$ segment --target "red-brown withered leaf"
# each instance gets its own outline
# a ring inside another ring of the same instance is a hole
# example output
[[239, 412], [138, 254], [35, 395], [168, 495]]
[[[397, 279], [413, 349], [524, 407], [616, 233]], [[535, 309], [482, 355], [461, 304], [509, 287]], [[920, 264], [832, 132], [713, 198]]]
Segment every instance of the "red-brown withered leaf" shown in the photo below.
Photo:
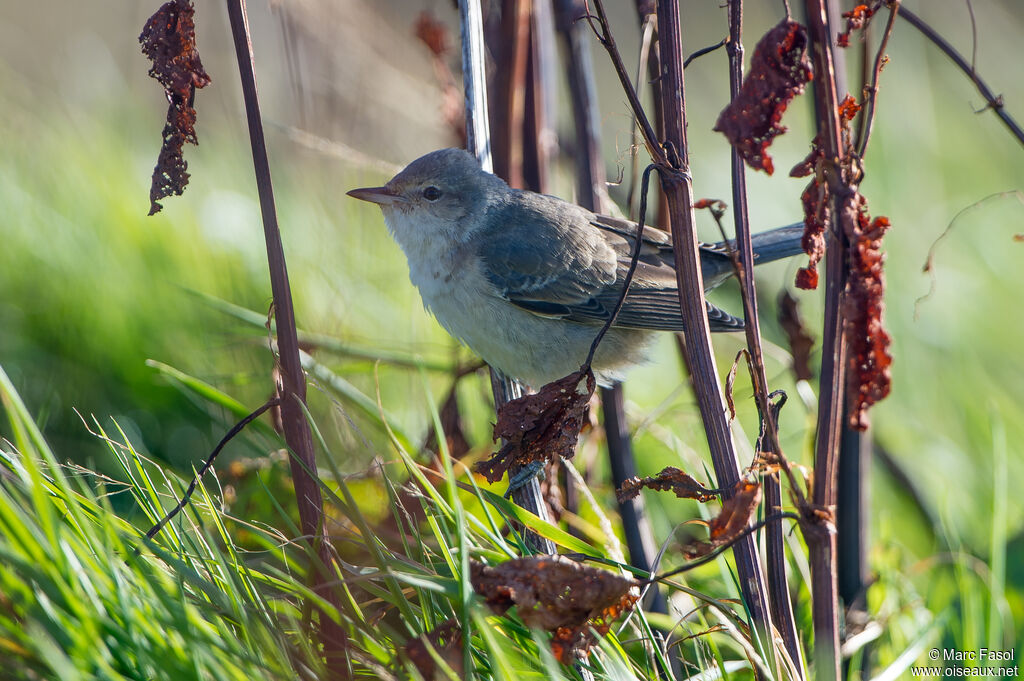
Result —
[[[544, 386], [536, 393], [509, 401], [499, 411], [493, 434], [495, 440], [504, 439], [505, 443], [494, 456], [475, 465], [473, 470], [493, 482], [497, 482], [512, 465], [524, 466], [536, 462], [544, 462], [573, 457], [581, 428], [586, 421], [588, 404], [596, 386], [593, 374], [588, 370], [586, 375], [578, 371]], [[580, 392], [580, 384], [585, 381], [585, 390]]]
[[638, 597], [638, 582], [603, 569], [587, 566], [558, 555], [548, 555], [512, 559], [494, 567], [473, 561], [471, 565], [471, 582], [474, 589], [496, 613], [503, 614], [514, 606], [525, 625], [553, 632], [552, 651], [562, 663], [570, 663], [577, 652], [586, 652], [593, 642], [590, 632], [591, 627], [600, 634], [606, 633], [615, 619], [634, 605]]
[[789, 102], [797, 95], [803, 93], [806, 83], [812, 78], [812, 66], [807, 54], [808, 39], [805, 28], [797, 22], [785, 19], [765, 34], [755, 48], [750, 70], [743, 82], [739, 93], [719, 115], [714, 130], [722, 132], [752, 168], [763, 170], [771, 176], [774, 169], [772, 160], [767, 151], [774, 138], [787, 130], [780, 122]]
[[884, 257], [881, 251], [882, 239], [890, 224], [888, 218], [881, 217], [871, 220], [864, 197], [856, 193], [843, 205], [841, 223], [848, 238], [849, 290], [844, 303], [844, 315], [849, 354], [847, 377], [847, 393], [850, 406], [848, 417], [852, 427], [863, 431], [869, 424], [867, 412], [870, 407], [888, 395], [891, 387], [891, 355], [889, 351], [891, 339], [883, 324], [884, 300]]
[[874, 14], [875, 10], [870, 8], [867, 5], [861, 4], [854, 7], [850, 12], [844, 12], [841, 16], [847, 20], [845, 30], [837, 35], [837, 44], [844, 48], [849, 46], [850, 35], [852, 31], [863, 29], [866, 25], [868, 21]]
[[826, 156], [820, 146], [820, 138], [816, 137], [812, 142], [811, 149], [806, 158], [794, 166], [790, 173], [790, 177], [813, 177], [801, 195], [804, 217], [804, 231], [801, 244], [804, 251], [809, 257], [808, 265], [798, 270], [795, 283], [797, 287], [806, 290], [812, 290], [817, 288], [819, 277], [817, 267], [825, 252], [825, 234], [832, 217], [831, 195], [828, 183], [821, 180], [819, 169]]
[[693, 478], [677, 467], [666, 467], [659, 474], [641, 479], [637, 477], [627, 479], [617, 491], [616, 495], [619, 503], [637, 497], [643, 488], [647, 488], [659, 491], [673, 491], [677, 497], [693, 499], [703, 502], [716, 498], [715, 492], [705, 487]]
[[166, 122], [162, 134], [163, 142], [153, 174], [150, 193], [151, 206], [149, 214], [153, 215], [163, 207], [157, 201], [168, 196], [182, 194], [189, 178], [182, 148], [185, 142], [198, 144], [195, 128], [196, 114], [193, 103], [195, 89], [204, 87], [211, 82], [201, 62], [195, 42], [194, 10], [191, 0], [171, 0], [160, 7], [147, 21], [139, 38], [143, 53], [153, 62], [148, 74], [162, 84], [169, 104]]
[[793, 371], [797, 380], [813, 380], [814, 374], [811, 365], [811, 352], [815, 341], [807, 329], [800, 314], [797, 299], [784, 288], [778, 299], [778, 321], [787, 338], [789, 347], [793, 360]]
[[423, 42], [434, 55], [445, 55], [450, 49], [450, 38], [447, 26], [436, 17], [432, 12], [425, 10], [419, 14], [414, 27], [415, 36]]
[[721, 511], [709, 524], [710, 541], [696, 540], [684, 547], [684, 555], [691, 560], [706, 555], [715, 549], [730, 544], [736, 540], [749, 524], [756, 512], [761, 500], [761, 486], [759, 482], [742, 477], [733, 488], [733, 495], [723, 501]]

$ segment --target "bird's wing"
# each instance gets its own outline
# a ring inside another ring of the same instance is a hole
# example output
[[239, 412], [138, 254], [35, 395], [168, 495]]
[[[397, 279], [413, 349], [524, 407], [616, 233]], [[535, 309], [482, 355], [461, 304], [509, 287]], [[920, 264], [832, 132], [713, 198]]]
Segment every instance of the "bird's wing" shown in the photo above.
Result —
[[[618, 301], [628, 268], [636, 233], [636, 224], [594, 214], [551, 197], [522, 193], [518, 203], [499, 208], [489, 221], [502, 227], [482, 239], [480, 251], [487, 277], [500, 295], [517, 306], [536, 314], [580, 323], [597, 324], [607, 320]], [[644, 329], [679, 331], [683, 328], [672, 261], [671, 242], [666, 233], [645, 228], [640, 258], [629, 294], [616, 320], [616, 326]], [[743, 322], [708, 303], [712, 331], [730, 331], [742, 328]], [[556, 231], [550, 222], [553, 218], [573, 227]]]
[[[705, 291], [712, 290], [732, 274], [733, 270], [729, 247], [725, 242], [713, 243], [698, 242]], [[637, 224], [629, 220], [601, 215], [595, 215], [592, 224], [606, 234], [609, 241], [615, 243], [617, 251], [630, 258], [637, 233]], [[674, 269], [675, 265], [672, 241], [670, 233], [645, 225], [642, 237], [642, 253], [652, 249], [657, 249], [658, 260], [670, 269], [670, 279], [674, 280]]]
[[[512, 195], [520, 200], [495, 208], [488, 216], [488, 223], [495, 227], [481, 235], [479, 251], [487, 277], [502, 297], [538, 313], [564, 317], [569, 306], [583, 305], [595, 294], [616, 281], [618, 263], [616, 253], [587, 222], [589, 211], [553, 198], [522, 192]], [[574, 228], [558, 229], [552, 224], [553, 220]]]

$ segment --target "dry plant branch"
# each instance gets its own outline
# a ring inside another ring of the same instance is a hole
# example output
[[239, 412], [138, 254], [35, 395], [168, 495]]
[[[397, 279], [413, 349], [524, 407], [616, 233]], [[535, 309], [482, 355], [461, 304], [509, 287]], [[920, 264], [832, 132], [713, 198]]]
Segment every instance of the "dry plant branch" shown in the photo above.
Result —
[[[813, 501], [822, 512], [816, 516], [805, 515], [804, 532], [809, 548], [811, 569], [812, 619], [815, 636], [814, 668], [817, 679], [840, 679], [838, 591], [836, 564], [836, 530], [832, 514], [836, 501], [836, 478], [840, 439], [844, 420], [844, 392], [847, 362], [842, 305], [847, 284], [846, 251], [844, 233], [833, 224], [827, 224], [825, 311], [815, 457]], [[825, 182], [832, 188], [834, 199], [832, 214], [836, 220], [841, 213], [839, 208], [853, 190], [838, 176], [843, 149], [839, 108], [840, 100], [832, 26], [837, 25], [838, 17], [831, 14], [825, 0], [804, 0], [813, 57], [813, 77], [818, 142], [825, 158]]]
[[972, 63], [968, 62], [954, 47], [927, 23], [907, 8], [901, 7], [899, 15], [924, 35], [955, 63], [958, 68], [972, 81], [986, 102], [986, 109], [991, 109], [1001, 120], [1019, 142], [1024, 146], [1024, 131], [1014, 118], [1007, 113], [1001, 95], [995, 95], [987, 84], [977, 73]]
[[866, 152], [870, 139], [876, 114], [879, 81], [882, 69], [886, 61], [885, 51], [894, 28], [896, 18], [901, 6], [900, 0], [894, 0], [889, 5], [889, 15], [885, 29], [875, 57], [870, 84], [865, 83], [865, 94], [863, 108], [860, 115], [860, 127], [857, 138], [857, 154], [862, 160]]
[[[678, 3], [671, 0], [657, 3], [660, 59], [661, 106], [666, 140], [663, 146], [656, 140], [653, 129], [643, 111], [615, 43], [602, 1], [594, 0], [595, 15], [587, 16], [599, 40], [608, 52], [637, 119], [646, 144], [658, 169], [662, 187], [668, 201], [681, 313], [687, 332], [686, 354], [692, 373], [697, 398], [719, 486], [731, 488], [740, 478], [725, 410], [725, 403], [712, 351], [696, 237], [692, 183], [689, 174], [685, 130], [683, 64]], [[754, 542], [748, 537], [734, 547], [741, 589], [758, 631], [769, 631], [769, 615], [765, 580]]]
[[151, 539], [188, 504], [200, 480], [212, 467], [215, 460], [225, 446], [249, 424], [271, 408], [280, 404], [280, 399], [275, 397], [269, 400], [235, 424], [222, 438], [205, 461], [203, 465], [194, 475], [182, 497], [171, 511], [165, 514], [145, 535], [147, 539]]
[[[791, 492], [797, 499], [798, 509], [805, 505], [802, 488], [796, 479], [779, 443], [777, 410], [771, 406], [763, 355], [755, 281], [753, 276], [754, 260], [749, 220], [746, 184], [746, 168], [741, 152], [735, 145], [731, 145], [731, 167], [733, 214], [738, 260], [734, 257], [744, 310], [745, 332], [757, 407], [762, 419], [770, 450], [778, 459], [788, 478]], [[785, 566], [785, 553], [781, 550], [782, 538], [777, 526], [768, 527], [767, 547], [768, 587], [772, 621], [782, 635], [788, 652], [798, 669], [803, 670], [802, 653], [791, 608]], [[730, 96], [734, 101], [739, 94], [743, 79], [743, 64], [744, 50], [742, 40], [743, 0], [729, 0], [729, 31], [728, 46]], [[770, 475], [763, 480], [768, 503], [781, 498], [778, 476]]]
[[[709, 446], [718, 486], [732, 490], [740, 477], [712, 347], [706, 310], [696, 234], [692, 180], [690, 176], [686, 130], [685, 94], [679, 5], [675, 0], [665, 0], [657, 6], [662, 82], [662, 109], [665, 128], [665, 145], [673, 164], [672, 173], [661, 172], [662, 186], [667, 196], [680, 300], [680, 307], [686, 330], [686, 353], [694, 381], [694, 387]], [[749, 536], [733, 547], [742, 594], [750, 612], [754, 628], [759, 632], [769, 632], [771, 619], [767, 598], [767, 587], [756, 544]]]
[[[227, 7], [240, 75], [264, 230], [277, 326], [279, 384], [275, 386], [280, 400], [280, 411], [285, 440], [292, 452], [290, 462], [303, 534], [312, 538], [312, 548], [320, 563], [313, 566], [315, 589], [334, 609], [341, 609], [334, 589], [329, 588], [331, 569], [334, 563], [331, 547], [325, 533], [323, 502], [316, 473], [317, 468], [311, 432], [305, 411], [306, 384], [300, 361], [295, 317], [281, 236], [277, 220], [271, 176], [256, 87], [254, 59], [244, 0], [227, 0]], [[322, 612], [320, 619], [322, 642], [331, 679], [350, 679], [347, 635], [329, 614]]]
[[[566, 44], [567, 66], [576, 133], [576, 166], [578, 199], [582, 206], [596, 212], [604, 212], [607, 194], [600, 136], [600, 116], [597, 99], [596, 82], [587, 26], [574, 20], [580, 15], [584, 3], [580, 0], [557, 0], [556, 7], [557, 24]], [[609, 388], [601, 388], [601, 404], [608, 457], [614, 485], [617, 489], [625, 480], [636, 475], [636, 465], [631, 438], [626, 421], [624, 388], [621, 383]], [[642, 498], [619, 501], [618, 506], [631, 565], [650, 572], [656, 551], [653, 535], [645, 513]], [[655, 612], [667, 612], [667, 604], [661, 591], [656, 589], [648, 607]]]

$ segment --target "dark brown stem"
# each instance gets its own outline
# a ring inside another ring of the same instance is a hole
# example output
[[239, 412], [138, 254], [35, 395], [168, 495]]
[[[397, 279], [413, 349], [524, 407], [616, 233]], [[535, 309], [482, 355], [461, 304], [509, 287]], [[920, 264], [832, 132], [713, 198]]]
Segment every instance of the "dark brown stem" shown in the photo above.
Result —
[[[296, 324], [282, 242], [277, 219], [269, 164], [260, 113], [254, 69], [254, 60], [244, 0], [227, 0], [227, 7], [240, 75], [263, 223], [276, 319], [280, 384], [277, 388], [285, 440], [292, 453], [290, 460], [302, 532], [312, 540], [312, 548], [320, 563], [314, 567], [315, 590], [335, 609], [340, 608], [335, 591], [330, 588], [333, 556], [325, 531], [323, 506], [311, 433], [305, 412], [306, 384], [300, 361]], [[347, 634], [327, 613], [321, 613], [320, 621], [322, 641], [331, 679], [346, 679], [350, 677]]]
[[[745, 163], [738, 149], [732, 146], [731, 161], [733, 215], [738, 257], [737, 277], [740, 284], [744, 311], [746, 340], [751, 362], [755, 399], [765, 426], [767, 446], [783, 465], [794, 493], [802, 501], [803, 493], [779, 444], [777, 411], [769, 402], [769, 392], [763, 356], [755, 278], [747, 275], [753, 272], [754, 264], [747, 199]], [[790, 603], [782, 529], [777, 525], [771, 525], [766, 530], [769, 588], [772, 621], [782, 636], [786, 647], [798, 673], [803, 670], [802, 652]], [[728, 44], [730, 97], [734, 100], [739, 94], [743, 79], [743, 64], [744, 50], [742, 40], [743, 0], [729, 0], [729, 35]], [[764, 479], [766, 506], [768, 511], [781, 510], [781, 490], [778, 476], [772, 475]]]
[[876, 112], [879, 80], [885, 59], [885, 51], [894, 28], [895, 20], [901, 6], [899, 0], [894, 0], [889, 6], [889, 17], [874, 62], [872, 77], [870, 85], [865, 83], [866, 98], [864, 109], [861, 113], [860, 128], [858, 136], [857, 154], [862, 160], [869, 144]]
[[492, 144], [494, 156], [494, 173], [503, 178], [510, 186], [521, 189], [526, 187], [523, 176], [524, 124], [526, 113], [526, 100], [530, 43], [530, 0], [503, 0], [502, 7], [501, 37], [494, 81], [495, 85], [493, 99], [490, 105]]
[[834, 40], [836, 21], [839, 15], [833, 3], [826, 0], [805, 0], [814, 70], [814, 91], [818, 136], [825, 158], [825, 179], [834, 192], [833, 218], [826, 231], [826, 279], [822, 358], [815, 456], [813, 500], [820, 514], [808, 518], [804, 525], [812, 576], [812, 616], [815, 639], [815, 678], [830, 680], [838, 679], [840, 674], [839, 628], [836, 559], [836, 530], [833, 515], [836, 503], [837, 471], [840, 438], [844, 422], [843, 397], [846, 369], [846, 349], [841, 311], [842, 299], [846, 287], [845, 238], [836, 221], [842, 219], [839, 207], [853, 189], [839, 176], [840, 160], [843, 149], [838, 111], [839, 89]]
[[972, 65], [947, 41], [928, 24], [907, 8], [901, 7], [899, 15], [923, 34], [954, 62], [971, 80], [985, 100], [988, 108], [992, 110], [1023, 146], [1024, 144], [1024, 130], [1005, 110], [1001, 95], [995, 95], [984, 80], [977, 73]]
[[[692, 181], [689, 175], [684, 97], [685, 93], [679, 8], [677, 0], [662, 0], [657, 6], [661, 68], [662, 108], [664, 116], [666, 148], [670, 150], [671, 165], [659, 164], [661, 182], [667, 196], [682, 317], [686, 331], [686, 353], [693, 377], [696, 396], [707, 436], [718, 487], [732, 490], [740, 476], [726, 413], [725, 402], [712, 349], [699, 257], [694, 215]], [[748, 536], [733, 546], [742, 595], [749, 609], [754, 627], [760, 632], [769, 632], [770, 618], [765, 578], [753, 538]]]

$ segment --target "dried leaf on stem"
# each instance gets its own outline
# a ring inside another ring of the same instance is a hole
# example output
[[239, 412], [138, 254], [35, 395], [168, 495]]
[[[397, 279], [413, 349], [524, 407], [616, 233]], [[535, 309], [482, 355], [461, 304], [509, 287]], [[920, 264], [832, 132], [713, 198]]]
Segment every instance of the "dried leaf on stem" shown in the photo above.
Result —
[[[588, 404], [596, 386], [594, 374], [589, 369], [585, 372], [578, 371], [546, 385], [536, 393], [511, 400], [500, 408], [493, 432], [494, 440], [504, 439], [505, 443], [494, 456], [475, 465], [473, 470], [492, 482], [497, 482], [511, 466], [527, 466], [539, 462], [556, 461], [560, 458], [571, 459], [582, 427], [586, 420]], [[582, 382], [584, 390], [579, 390]]]
[[814, 339], [807, 329], [800, 314], [797, 299], [784, 289], [778, 297], [778, 321], [787, 338], [789, 347], [793, 360], [792, 369], [797, 380], [813, 380], [814, 373], [811, 367], [811, 354], [814, 344]]
[[858, 193], [844, 201], [840, 222], [849, 239], [849, 291], [844, 301], [844, 316], [849, 347], [849, 363], [847, 375], [847, 393], [850, 426], [859, 430], [866, 430], [869, 424], [866, 410], [888, 395], [891, 387], [891, 367], [892, 359], [889, 349], [891, 339], [883, 324], [884, 300], [884, 257], [881, 251], [882, 238], [890, 225], [888, 218], [881, 216], [872, 220], [867, 211], [867, 201]]
[[742, 477], [736, 484], [731, 497], [723, 501], [720, 513], [709, 524], [710, 533], [709, 541], [696, 540], [684, 547], [683, 552], [686, 558], [690, 560], [708, 555], [717, 548], [728, 545], [736, 541], [745, 530], [756, 512], [761, 500], [761, 486], [758, 481]]
[[790, 175], [794, 177], [814, 176], [801, 195], [801, 201], [803, 206], [805, 230], [802, 239], [802, 248], [809, 257], [808, 265], [798, 270], [795, 281], [796, 287], [806, 290], [813, 290], [817, 288], [819, 278], [817, 265], [825, 255], [825, 232], [831, 221], [832, 209], [829, 189], [821, 172], [825, 156], [820, 147], [820, 139], [816, 137], [812, 144], [812, 150], [806, 158], [791, 170]]
[[524, 624], [554, 633], [551, 650], [562, 663], [571, 663], [579, 653], [586, 654], [595, 641], [592, 631], [602, 635], [607, 632], [615, 619], [632, 608], [639, 595], [639, 583], [606, 570], [583, 565], [561, 556], [537, 556], [510, 560], [496, 566], [489, 566], [473, 561], [471, 565], [471, 582], [474, 589], [496, 613], [503, 614], [515, 605]]
[[188, 183], [189, 175], [183, 155], [183, 143], [198, 144], [195, 128], [196, 112], [193, 106], [195, 90], [207, 86], [211, 81], [203, 66], [197, 50], [195, 37], [194, 10], [191, 0], [171, 0], [160, 7], [147, 21], [139, 37], [143, 53], [154, 63], [148, 73], [163, 86], [169, 103], [166, 123], [162, 133], [163, 141], [157, 163], [153, 172], [150, 193], [150, 216], [162, 210], [159, 200], [172, 195], [181, 195]]
[[807, 55], [807, 36], [803, 25], [789, 20], [783, 20], [762, 37], [755, 48], [750, 71], [744, 80], [740, 92], [720, 114], [713, 130], [723, 133], [751, 168], [762, 170], [771, 175], [774, 169], [772, 160], [767, 151], [774, 138], [787, 130], [780, 122], [782, 115], [793, 98], [804, 91], [805, 86], [812, 76], [811, 64]]
[[658, 491], [673, 491], [678, 498], [686, 498], [704, 502], [716, 498], [717, 491], [705, 487], [682, 470], [675, 467], [666, 467], [658, 475], [642, 478], [634, 477], [627, 480], [616, 492], [617, 498], [620, 502], [637, 497], [641, 490], [646, 488]]
[[451, 620], [438, 625], [435, 629], [412, 640], [404, 646], [403, 652], [415, 666], [422, 677], [428, 681], [435, 678], [449, 678], [447, 674], [439, 674], [438, 664], [430, 651], [431, 647], [440, 659], [459, 677], [463, 677], [463, 633], [457, 621]]
[[416, 37], [430, 50], [436, 78], [441, 91], [441, 111], [443, 119], [462, 147], [466, 147], [465, 103], [463, 94], [457, 86], [455, 78], [447, 61], [452, 51], [452, 43], [447, 26], [428, 10], [423, 10], [417, 19], [414, 30]]
[[881, 5], [880, 1], [875, 3], [873, 7], [862, 4], [856, 6], [851, 10], [840, 15], [846, 20], [846, 27], [837, 37], [837, 45], [844, 48], [849, 46], [850, 36], [853, 31], [865, 29], [869, 24], [871, 18]]
[[[439, 411], [441, 430], [445, 438], [449, 455], [454, 459], [461, 459], [470, 451], [471, 447], [465, 433], [458, 397], [458, 379], [456, 379]], [[441, 451], [438, 447], [437, 432], [431, 428], [421, 449], [430, 452], [436, 452], [439, 456]]]

